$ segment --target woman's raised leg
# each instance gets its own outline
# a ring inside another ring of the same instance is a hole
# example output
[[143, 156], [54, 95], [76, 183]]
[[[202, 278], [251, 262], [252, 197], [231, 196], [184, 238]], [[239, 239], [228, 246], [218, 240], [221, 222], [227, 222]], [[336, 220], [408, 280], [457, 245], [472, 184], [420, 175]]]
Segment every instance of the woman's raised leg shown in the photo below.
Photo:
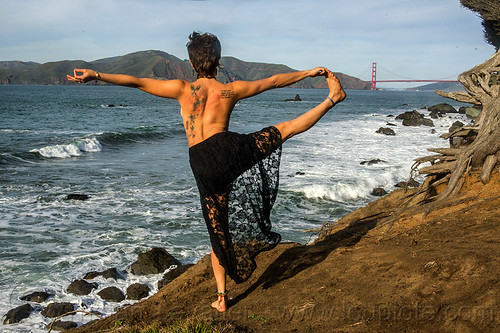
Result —
[[326, 75], [326, 79], [330, 90], [327, 98], [320, 104], [298, 117], [292, 120], [283, 122], [274, 126], [280, 131], [283, 142], [292, 137], [309, 129], [316, 124], [319, 119], [335, 104], [345, 100], [346, 95], [339, 81], [331, 71], [327, 70]]

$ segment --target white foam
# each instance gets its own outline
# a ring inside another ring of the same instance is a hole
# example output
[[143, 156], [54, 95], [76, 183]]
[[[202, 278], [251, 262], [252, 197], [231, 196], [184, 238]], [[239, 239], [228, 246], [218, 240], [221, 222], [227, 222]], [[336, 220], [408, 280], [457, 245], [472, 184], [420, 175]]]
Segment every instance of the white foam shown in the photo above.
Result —
[[80, 156], [84, 153], [89, 152], [97, 152], [102, 151], [102, 146], [100, 142], [95, 138], [85, 138], [76, 141], [69, 144], [63, 145], [54, 145], [45, 147], [38, 149], [31, 150], [31, 152], [37, 152], [44, 157], [49, 158], [67, 158], [71, 157]]

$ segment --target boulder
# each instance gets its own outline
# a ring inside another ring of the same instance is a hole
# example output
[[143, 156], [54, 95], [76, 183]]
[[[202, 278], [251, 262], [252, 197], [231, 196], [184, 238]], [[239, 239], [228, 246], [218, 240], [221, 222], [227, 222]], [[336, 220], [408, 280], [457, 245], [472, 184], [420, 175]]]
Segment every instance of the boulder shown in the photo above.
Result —
[[46, 292], [34, 292], [21, 297], [20, 296], [20, 300], [22, 300], [30, 302], [41, 303], [45, 301], [49, 298], [53, 296], [53, 294], [50, 294]]
[[464, 123], [463, 123], [459, 121], [455, 121], [450, 127], [449, 129], [449, 133], [452, 133], [461, 128], [464, 126]]
[[394, 136], [397, 134], [391, 128], [385, 127], [381, 127], [375, 132], [377, 133], [387, 135]]
[[404, 181], [398, 182], [395, 186], [395, 187], [404, 188], [416, 188], [420, 186], [420, 183], [415, 180], [412, 177], [410, 180], [406, 182]]
[[436, 105], [435, 105], [428, 108], [429, 111], [436, 111], [442, 113], [456, 113], [458, 112], [454, 107], [449, 104], [445, 103], [441, 103]]
[[422, 114], [415, 110], [411, 111], [409, 111], [404, 113], [397, 116], [396, 119], [401, 120], [403, 120], [402, 124], [405, 126], [418, 126], [422, 125], [429, 126], [434, 126], [432, 120], [424, 118]]
[[480, 115], [481, 111], [480, 109], [472, 108], [473, 107], [469, 107], [465, 109], [465, 113], [467, 117], [467, 118], [474, 119], [478, 117]]
[[387, 192], [382, 188], [374, 188], [371, 193], [372, 195], [377, 196], [383, 196], [387, 194]]
[[97, 293], [103, 300], [111, 302], [120, 302], [126, 299], [124, 294], [119, 288], [111, 286], [103, 289]]
[[77, 200], [84, 201], [89, 199], [91, 197], [85, 194], [80, 194], [74, 193], [72, 194], [68, 194], [66, 198], [66, 200]]
[[445, 113], [438, 111], [434, 110], [436, 111], [431, 111], [429, 115], [432, 119], [437, 119], [444, 116], [445, 114]]
[[162, 278], [158, 283], [158, 289], [160, 289], [164, 286], [172, 281], [183, 273], [189, 268], [194, 265], [192, 264], [185, 264], [187, 265], [182, 265], [164, 274]]
[[132, 273], [136, 275], [145, 275], [162, 273], [171, 266], [174, 265], [180, 266], [180, 262], [177, 260], [164, 249], [162, 248], [154, 248], [147, 252], [139, 254], [137, 261], [132, 264], [131, 269]]
[[33, 310], [34, 311], [33, 307], [29, 304], [25, 304], [10, 310], [5, 314], [3, 322], [4, 325], [17, 323], [21, 321], [23, 319], [29, 317], [29, 316]]
[[146, 284], [140, 283], [134, 283], [127, 288], [126, 293], [126, 298], [128, 299], [135, 300], [139, 300], [148, 296], [150, 291], [150, 287]]
[[301, 101], [301, 99], [299, 95], [300, 94], [296, 94], [295, 98], [293, 99], [286, 99], [283, 101]]
[[74, 311], [75, 308], [74, 304], [67, 302], [61, 302], [59, 303], [51, 303], [47, 305], [43, 310], [42, 308], [41, 314], [45, 317], [50, 318], [54, 318], [60, 316], [69, 312]]
[[77, 295], [87, 295], [91, 293], [93, 289], [97, 289], [98, 285], [95, 283], [90, 283], [84, 280], [76, 280], [72, 282], [71, 283], [67, 289], [68, 292]]
[[53, 331], [63, 331], [70, 330], [70, 329], [78, 327], [78, 324], [72, 321], [63, 321], [59, 320], [55, 322], [46, 326], [46, 329], [50, 329], [49, 328]]
[[369, 166], [375, 164], [381, 163], [385, 163], [387, 161], [382, 160], [377, 158], [378, 159], [373, 159], [368, 161], [364, 161], [360, 162], [360, 165], [367, 165]]
[[107, 279], [111, 278], [115, 280], [122, 279], [124, 279], [123, 278], [116, 268], [111, 268], [101, 272], [93, 271], [92, 271], [85, 274], [84, 279], [92, 280], [93, 279], [99, 276], [101, 276]]

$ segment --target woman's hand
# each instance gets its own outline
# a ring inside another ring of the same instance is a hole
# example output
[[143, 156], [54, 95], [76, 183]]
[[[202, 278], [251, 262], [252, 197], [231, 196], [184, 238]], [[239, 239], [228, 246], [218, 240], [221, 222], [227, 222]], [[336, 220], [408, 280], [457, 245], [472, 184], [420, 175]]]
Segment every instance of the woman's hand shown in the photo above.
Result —
[[325, 67], [317, 67], [315, 68], [310, 70], [309, 76], [311, 77], [324, 76], [326, 77], [328, 69]]
[[69, 75], [67, 75], [67, 79], [74, 82], [81, 83], [85, 83], [94, 80], [98, 80], [99, 78], [98, 74], [96, 71], [89, 69], [74, 69], [74, 74], [73, 76]]

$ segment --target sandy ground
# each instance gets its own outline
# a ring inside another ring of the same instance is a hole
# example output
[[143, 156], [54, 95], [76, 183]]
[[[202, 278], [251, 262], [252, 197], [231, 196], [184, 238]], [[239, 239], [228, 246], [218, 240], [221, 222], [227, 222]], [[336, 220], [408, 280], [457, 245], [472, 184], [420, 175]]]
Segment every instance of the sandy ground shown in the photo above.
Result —
[[119, 311], [114, 315], [81, 327], [71, 332], [95, 332], [112, 328], [117, 321], [129, 326], [158, 321], [165, 322], [188, 317], [225, 320], [249, 332], [500, 332], [500, 178], [497, 171], [488, 185], [482, 185], [474, 175], [469, 179], [460, 195], [440, 205], [434, 205], [425, 213], [421, 209], [405, 211], [402, 217], [391, 222], [388, 218], [408, 193], [398, 190], [348, 215], [322, 233], [315, 243], [307, 246], [293, 243], [284, 243], [257, 257], [257, 269], [249, 280], [239, 285], [229, 281], [230, 307], [226, 313], [220, 314], [209, 307], [215, 296], [215, 285], [208, 256], [149, 298]]

